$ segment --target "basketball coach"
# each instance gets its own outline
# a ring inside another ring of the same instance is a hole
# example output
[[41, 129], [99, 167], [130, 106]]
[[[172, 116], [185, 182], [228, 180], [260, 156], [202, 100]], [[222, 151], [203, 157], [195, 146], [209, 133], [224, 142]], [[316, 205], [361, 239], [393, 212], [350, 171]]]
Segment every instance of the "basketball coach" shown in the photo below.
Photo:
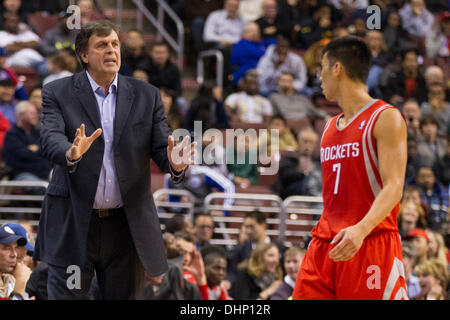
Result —
[[[95, 296], [104, 299], [136, 299], [144, 271], [156, 281], [161, 280], [168, 267], [158, 218], [150, 187], [150, 157], [165, 172], [170, 172], [172, 180], [176, 183], [182, 181], [191, 160], [195, 143], [191, 144], [188, 137], [176, 145], [168, 127], [158, 90], [149, 84], [118, 74], [121, 62], [119, 32], [116, 26], [107, 20], [91, 22], [82, 27], [75, 41], [76, 53], [85, 70], [72, 76], [49, 83], [43, 89], [43, 116], [41, 134], [41, 152], [55, 167], [44, 199], [37, 237], [34, 259], [44, 261], [48, 266], [48, 299], [88, 299], [92, 282], [98, 288]], [[79, 269], [78, 283], [76, 278]]]

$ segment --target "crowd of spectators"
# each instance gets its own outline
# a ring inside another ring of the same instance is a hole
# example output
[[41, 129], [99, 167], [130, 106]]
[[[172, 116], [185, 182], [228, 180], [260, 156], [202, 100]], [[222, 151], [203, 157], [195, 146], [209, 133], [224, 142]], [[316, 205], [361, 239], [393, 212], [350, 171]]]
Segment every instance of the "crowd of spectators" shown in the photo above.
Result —
[[[449, 290], [450, 232], [449, 197], [450, 175], [450, 13], [447, 0], [365, 0], [349, 1], [327, 0], [178, 0], [168, 2], [181, 17], [187, 30], [187, 62], [205, 49], [219, 49], [224, 57], [224, 87], [219, 89], [213, 81], [206, 80], [191, 99], [187, 99], [183, 87], [184, 76], [172, 59], [170, 46], [164, 41], [146, 42], [142, 30], [122, 30], [122, 75], [131, 76], [158, 87], [170, 129], [196, 130], [195, 121], [201, 121], [203, 134], [207, 129], [267, 128], [279, 130], [279, 142], [274, 144], [269, 134], [261, 134], [256, 141], [246, 136], [232, 147], [203, 136], [203, 149], [213, 150], [200, 165], [193, 166], [189, 175], [181, 185], [168, 187], [187, 189], [196, 197], [195, 206], [200, 207], [205, 196], [215, 189], [229, 194], [247, 190], [259, 184], [261, 165], [251, 162], [252, 152], [267, 144], [270, 158], [279, 162], [279, 170], [268, 192], [276, 193], [283, 199], [293, 195], [322, 196], [322, 178], [318, 149], [323, 126], [328, 119], [340, 112], [336, 104], [325, 101], [320, 87], [321, 51], [330, 40], [349, 35], [357, 36], [365, 41], [372, 53], [372, 63], [366, 86], [372, 96], [392, 104], [403, 113], [408, 128], [408, 156], [404, 194], [398, 218], [409, 297], [413, 299], [447, 299]], [[2, 179], [34, 181], [48, 181], [52, 166], [41, 156], [39, 144], [39, 120], [42, 116], [42, 87], [48, 83], [83, 70], [74, 53], [74, 42], [78, 30], [68, 28], [67, 1], [48, 1], [0, 0], [0, 154]], [[289, 299], [308, 239], [289, 248], [267, 236], [267, 216], [258, 211], [247, 213], [244, 217], [237, 245], [232, 249], [210, 244], [216, 236], [214, 215], [230, 215], [226, 210], [212, 213], [198, 212], [191, 222], [182, 214], [166, 221], [164, 233], [169, 270], [160, 282], [148, 277], [144, 299], [197, 299], [214, 300], [237, 299]], [[31, 261], [33, 231], [25, 221], [22, 226], [9, 224], [0, 227], [0, 299], [46, 299], [46, 265]], [[82, 24], [105, 17], [100, 1], [78, 0]], [[31, 16], [37, 12], [58, 16], [54, 26], [43, 32], [32, 23]], [[370, 30], [366, 27], [367, 7], [374, 4], [381, 9], [381, 28]], [[38, 75], [37, 85], [30, 88], [22, 75], [24, 68]], [[215, 65], [209, 65], [208, 73], [214, 75]], [[33, 187], [24, 192], [39, 193]]]

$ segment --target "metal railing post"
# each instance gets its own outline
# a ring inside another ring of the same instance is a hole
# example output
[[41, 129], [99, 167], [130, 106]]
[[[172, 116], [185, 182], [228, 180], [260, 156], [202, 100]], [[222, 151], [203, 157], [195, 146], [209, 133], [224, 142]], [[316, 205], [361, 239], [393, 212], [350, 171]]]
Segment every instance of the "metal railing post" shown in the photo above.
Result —
[[215, 56], [217, 60], [216, 71], [216, 79], [217, 85], [222, 91], [223, 87], [224, 59], [223, 55], [221, 51], [216, 49], [211, 50], [207, 50], [200, 52], [200, 53], [197, 59], [197, 82], [200, 86], [204, 81], [204, 63], [203, 59], [211, 56]]

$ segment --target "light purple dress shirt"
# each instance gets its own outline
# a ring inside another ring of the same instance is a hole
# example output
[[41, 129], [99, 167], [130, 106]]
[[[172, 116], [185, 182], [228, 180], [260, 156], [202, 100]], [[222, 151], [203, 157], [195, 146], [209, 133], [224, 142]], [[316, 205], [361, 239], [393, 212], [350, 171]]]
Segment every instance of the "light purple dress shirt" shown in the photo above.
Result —
[[87, 71], [86, 72], [87, 76], [95, 96], [99, 110], [100, 117], [102, 128], [102, 134], [105, 144], [102, 167], [100, 173], [97, 189], [94, 202], [94, 209], [108, 209], [122, 207], [123, 203], [121, 195], [118, 181], [115, 170], [114, 153], [113, 154], [114, 121], [115, 115], [118, 77], [117, 73], [114, 79], [108, 90], [109, 94], [105, 95], [103, 88], [94, 81]]

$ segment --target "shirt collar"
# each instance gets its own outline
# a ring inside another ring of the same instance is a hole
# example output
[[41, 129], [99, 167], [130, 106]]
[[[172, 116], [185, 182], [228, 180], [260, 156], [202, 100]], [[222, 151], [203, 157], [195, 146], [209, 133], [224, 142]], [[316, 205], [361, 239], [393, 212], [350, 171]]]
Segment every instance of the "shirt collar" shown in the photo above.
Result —
[[[100, 92], [104, 94], [103, 88], [98, 84], [95, 81], [90, 75], [88, 71], [86, 69], [86, 73], [92, 89], [95, 93], [100, 88], [101, 88]], [[108, 89], [108, 92], [116, 93], [117, 92], [118, 74], [116, 73], [115, 77], [112, 83]]]

